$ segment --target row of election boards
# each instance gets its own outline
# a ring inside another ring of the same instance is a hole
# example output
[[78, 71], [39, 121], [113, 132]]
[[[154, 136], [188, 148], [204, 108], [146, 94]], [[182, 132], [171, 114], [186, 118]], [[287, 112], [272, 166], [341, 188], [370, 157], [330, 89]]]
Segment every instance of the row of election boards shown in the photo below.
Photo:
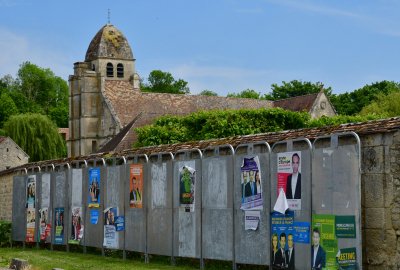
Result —
[[195, 149], [145, 155], [132, 155], [103, 159], [78, 160], [71, 163], [29, 168], [26, 172], [14, 176], [13, 193], [12, 237], [14, 241], [41, 243], [115, 249], [167, 256], [231, 261], [235, 264], [269, 265], [281, 269], [309, 269], [313, 268], [336, 269], [361, 269], [362, 259], [360, 218], [361, 212], [360, 181], [360, 141], [356, 133], [341, 133], [315, 139], [312, 143], [307, 139], [282, 141], [271, 145], [261, 142], [240, 145], [234, 149], [231, 145], [221, 145], [201, 150]]

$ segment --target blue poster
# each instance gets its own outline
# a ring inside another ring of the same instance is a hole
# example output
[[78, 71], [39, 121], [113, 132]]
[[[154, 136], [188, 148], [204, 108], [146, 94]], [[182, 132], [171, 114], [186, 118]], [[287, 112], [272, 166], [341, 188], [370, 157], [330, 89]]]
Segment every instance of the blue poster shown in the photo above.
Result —
[[88, 207], [98, 208], [100, 205], [100, 168], [96, 167], [94, 168], [90, 168], [89, 171], [89, 187], [88, 192], [89, 190], [88, 199]]
[[90, 210], [90, 220], [91, 224], [96, 224], [98, 223], [99, 215], [99, 211], [97, 210]]
[[293, 226], [294, 232], [294, 242], [297, 243], [310, 243], [310, 223], [308, 222], [294, 222]]
[[294, 231], [293, 227], [294, 221], [294, 212], [289, 210], [286, 214], [282, 214], [277, 212], [273, 212], [271, 216], [271, 226], [272, 230], [271, 241], [271, 263], [275, 268], [284, 269], [295, 269], [294, 254], [295, 251], [294, 246]]
[[63, 244], [64, 240], [64, 208], [55, 208], [55, 218], [54, 222], [55, 234], [54, 243], [57, 244]]
[[117, 216], [115, 219], [116, 231], [124, 231], [125, 223], [124, 216]]

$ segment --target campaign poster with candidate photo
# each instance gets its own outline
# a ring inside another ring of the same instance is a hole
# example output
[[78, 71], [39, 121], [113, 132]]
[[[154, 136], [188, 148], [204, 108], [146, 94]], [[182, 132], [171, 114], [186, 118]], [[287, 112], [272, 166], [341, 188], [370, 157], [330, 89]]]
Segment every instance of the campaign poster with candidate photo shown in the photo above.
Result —
[[36, 202], [35, 197], [36, 199], [36, 175], [31, 175], [27, 177], [26, 192], [26, 225], [26, 242], [34, 242], [36, 214], [35, 204]]
[[249, 158], [243, 158], [241, 169], [241, 199], [242, 197], [241, 206], [242, 210], [263, 210], [262, 184], [261, 179], [260, 165], [258, 156]]
[[55, 208], [55, 212], [54, 210], [55, 216], [54, 222], [55, 230], [55, 236], [54, 240], [55, 244], [63, 244], [64, 240], [64, 208]]
[[82, 213], [82, 207], [74, 207], [72, 208], [71, 219], [71, 228], [70, 237], [68, 243], [71, 244], [79, 244], [83, 237], [84, 225], [83, 226]]
[[96, 167], [97, 168], [90, 168], [89, 171], [89, 182], [88, 207], [91, 208], [98, 208], [100, 205], [100, 168]]
[[49, 211], [47, 207], [46, 207], [39, 209], [39, 218], [40, 222], [39, 226], [40, 240], [42, 241], [46, 241], [46, 239], [50, 236], [51, 232], [51, 225], [49, 219]]
[[287, 211], [285, 215], [274, 211], [271, 215], [271, 264], [274, 269], [295, 269], [295, 258], [294, 235], [294, 211]]
[[36, 189], [36, 175], [30, 175], [29, 177], [28, 175], [26, 190], [26, 208], [29, 208], [34, 209], [35, 207]]
[[27, 208], [26, 211], [26, 220], [27, 224], [26, 229], [26, 234], [25, 241], [28, 242], [34, 242], [35, 228], [35, 221], [36, 219], [35, 214], [36, 216], [35, 209], [33, 208]]
[[301, 180], [302, 182], [301, 167], [301, 151], [295, 152], [288, 152], [278, 153], [277, 158], [277, 196], [282, 188], [285, 193], [289, 208], [289, 209], [294, 210], [301, 210], [301, 197], [302, 187]]
[[130, 189], [129, 196], [129, 202], [130, 208], [141, 208], [143, 207], [142, 203], [143, 189], [143, 165], [141, 164], [131, 164], [130, 167], [130, 178], [129, 187], [130, 185], [129, 191]]
[[107, 248], [118, 248], [118, 240], [116, 226], [116, 218], [118, 213], [117, 208], [116, 208], [111, 207], [104, 210], [104, 229], [103, 246]]
[[195, 205], [195, 188], [196, 178], [195, 161], [189, 161], [184, 163], [186, 164], [179, 167], [179, 196], [180, 206], [184, 208], [186, 212], [193, 212]]

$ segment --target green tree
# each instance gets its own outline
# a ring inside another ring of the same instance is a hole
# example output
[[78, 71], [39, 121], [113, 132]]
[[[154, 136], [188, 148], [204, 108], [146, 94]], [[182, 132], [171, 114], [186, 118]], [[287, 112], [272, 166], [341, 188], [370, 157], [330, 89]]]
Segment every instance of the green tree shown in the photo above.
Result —
[[387, 95], [381, 94], [378, 95], [376, 100], [371, 103], [363, 108], [362, 109], [360, 113], [360, 115], [371, 115], [369, 114], [379, 115], [383, 118], [384, 117], [391, 117], [400, 116], [400, 92], [398, 91], [396, 92], [392, 92]]
[[200, 92], [199, 95], [210, 96], [217, 96], [219, 95], [215, 92], [211, 90], [204, 90]]
[[20, 115], [12, 115], [4, 125], [4, 129], [7, 135], [13, 139], [30, 157], [30, 161], [33, 162], [42, 160], [46, 160], [64, 157], [66, 156], [66, 148], [65, 143], [60, 135], [56, 126], [47, 116], [38, 114], [20, 114]]
[[352, 92], [348, 92], [341, 94], [331, 96], [330, 99], [336, 110], [339, 114], [346, 115], [354, 115], [360, 112], [364, 107], [377, 100], [379, 95], [386, 95], [393, 92], [400, 92], [400, 84], [396, 82], [390, 81], [380, 81], [382, 82], [377, 82], [370, 85], [366, 85], [363, 87]]
[[144, 92], [170, 93], [173, 94], [186, 94], [190, 92], [188, 85], [187, 87], [187, 82], [181, 79], [175, 80], [171, 73], [168, 72], [164, 72], [160, 70], [154, 70], [149, 73], [148, 79], [148, 83], [141, 83], [141, 90]]
[[18, 111], [17, 107], [12, 99], [8, 94], [7, 92], [3, 92], [0, 96], [0, 127], [2, 127], [5, 121], [6, 122], [10, 116], [18, 113]]
[[274, 84], [271, 85], [272, 92], [264, 96], [268, 100], [279, 100], [299, 96], [310, 94], [318, 93], [323, 89], [327, 95], [331, 95], [332, 90], [331, 87], [325, 88], [321, 82], [314, 83], [310, 82], [304, 82], [297, 80], [293, 80], [289, 82], [283, 81], [281, 86]]
[[227, 97], [244, 98], [260, 99], [261, 98], [261, 94], [252, 89], [246, 89], [238, 93], [228, 93]]

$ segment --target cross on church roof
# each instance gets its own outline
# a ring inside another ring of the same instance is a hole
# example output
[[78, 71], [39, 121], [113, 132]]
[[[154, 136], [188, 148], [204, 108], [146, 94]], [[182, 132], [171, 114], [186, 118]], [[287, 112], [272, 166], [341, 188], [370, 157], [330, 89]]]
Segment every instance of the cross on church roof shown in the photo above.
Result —
[[108, 24], [110, 24], [110, 9], [108, 9]]

